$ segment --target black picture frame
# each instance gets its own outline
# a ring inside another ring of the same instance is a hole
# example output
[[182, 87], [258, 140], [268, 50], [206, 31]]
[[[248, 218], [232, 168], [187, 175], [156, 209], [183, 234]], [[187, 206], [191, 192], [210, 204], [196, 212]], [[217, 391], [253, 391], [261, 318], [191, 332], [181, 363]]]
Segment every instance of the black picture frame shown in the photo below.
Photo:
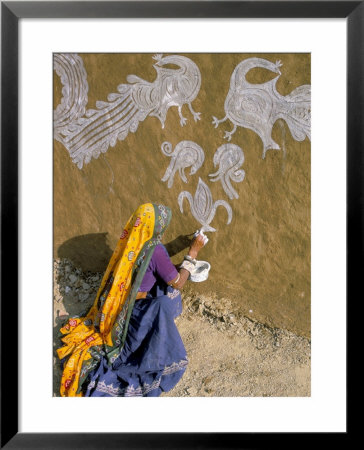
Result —
[[[281, 448], [296, 445], [298, 437], [301, 446], [310, 438], [310, 434], [286, 434], [283, 442], [280, 433], [112, 433], [106, 437], [101, 433], [18, 433], [18, 408], [19, 394], [6, 386], [17, 386], [18, 376], [18, 364], [16, 354], [18, 329], [12, 325], [12, 346], [7, 345], [7, 335], [10, 331], [7, 316], [18, 317], [18, 271], [10, 268], [18, 267], [18, 153], [18, 51], [18, 23], [21, 18], [234, 18], [345, 18], [347, 22], [347, 297], [346, 301], [355, 300], [363, 271], [363, 190], [364, 91], [364, 1], [184, 1], [62, 2], [12, 2], [1, 2], [1, 448], [18, 449], [96, 449], [117, 448], [121, 449], [208, 448], [264, 448], [278, 443]], [[333, 433], [337, 443], [349, 437], [348, 428], [346, 433]], [[315, 435], [315, 443], [319, 444], [321, 432]], [[326, 445], [328, 436], [322, 435]]]

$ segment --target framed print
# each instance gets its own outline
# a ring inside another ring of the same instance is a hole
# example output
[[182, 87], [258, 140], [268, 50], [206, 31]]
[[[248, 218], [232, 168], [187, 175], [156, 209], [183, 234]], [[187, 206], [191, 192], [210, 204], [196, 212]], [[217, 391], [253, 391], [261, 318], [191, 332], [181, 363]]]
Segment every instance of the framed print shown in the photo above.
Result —
[[[288, 444], [327, 432], [346, 440], [346, 304], [355, 291], [362, 271], [362, 228], [363, 2], [190, 1], [10, 2], [1, 2], [2, 63], [1, 166], [2, 212], [1, 271], [1, 446], [5, 448], [171, 448], [258, 448], [284, 436]], [[163, 244], [170, 258], [162, 294], [144, 286], [144, 274]], [[150, 322], [151, 306], [161, 297], [168, 299], [168, 315], [161, 306], [155, 307], [153, 332], [140, 337], [141, 324]], [[178, 302], [182, 274], [190, 280], [183, 291], [184, 313], [180, 316], [169, 306]], [[158, 347], [158, 364], [142, 371], [144, 361], [151, 361], [154, 347]], [[199, 258], [191, 249], [198, 240], [203, 241]], [[161, 398], [134, 400], [132, 396]], [[76, 396], [109, 398], [63, 398]]]

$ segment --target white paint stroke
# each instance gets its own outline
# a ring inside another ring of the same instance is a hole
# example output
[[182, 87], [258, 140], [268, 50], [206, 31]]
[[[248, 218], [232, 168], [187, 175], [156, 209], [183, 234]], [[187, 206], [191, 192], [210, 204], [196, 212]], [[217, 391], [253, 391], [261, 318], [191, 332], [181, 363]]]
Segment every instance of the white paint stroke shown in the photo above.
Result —
[[218, 170], [214, 173], [209, 175], [210, 181], [215, 182], [220, 181], [225, 192], [230, 199], [239, 198], [238, 194], [231, 184], [231, 181], [238, 182], [242, 182], [245, 177], [245, 171], [240, 168], [244, 161], [244, 154], [242, 149], [238, 146], [234, 144], [222, 144], [216, 151], [213, 158], [214, 166], [219, 166]]
[[[191, 104], [198, 94], [201, 83], [201, 74], [196, 64], [189, 58], [178, 55], [164, 56], [160, 54], [153, 56], [156, 62], [153, 66], [157, 72], [157, 76], [154, 82], [148, 82], [135, 75], [128, 75], [127, 80], [129, 84], [120, 84], [117, 88], [118, 93], [110, 93], [106, 101], [96, 101], [96, 109], [88, 109], [81, 118], [78, 114], [70, 119], [57, 133], [57, 137], [67, 149], [73, 161], [80, 169], [93, 158], [98, 158], [101, 153], [105, 153], [111, 145], [115, 147], [117, 140], [123, 141], [130, 132], [136, 132], [140, 122], [145, 120], [146, 116], [154, 116], [158, 118], [164, 128], [167, 112], [170, 107], [177, 105], [181, 126], [185, 125], [187, 120], [182, 114], [182, 106], [187, 104], [195, 121], [200, 120], [200, 113], [194, 111]], [[73, 77], [63, 77], [64, 91], [78, 91], [81, 78]], [[65, 58], [65, 71], [72, 73], [72, 62], [67, 63]]]
[[186, 197], [190, 204], [191, 212], [194, 217], [202, 226], [201, 231], [208, 231], [212, 232], [217, 230], [209, 225], [215, 215], [218, 206], [223, 206], [227, 210], [228, 216], [227, 224], [230, 224], [232, 217], [232, 210], [229, 204], [225, 200], [220, 200], [213, 202], [212, 194], [208, 186], [199, 178], [198, 185], [194, 197], [187, 191], [181, 192], [178, 197], [178, 203], [182, 214], [183, 212], [183, 201]]
[[[270, 149], [280, 149], [279, 145], [273, 140], [271, 134], [274, 123], [280, 118], [286, 121], [294, 139], [301, 142], [307, 137], [311, 140], [311, 85], [302, 85], [293, 90], [290, 94], [283, 96], [276, 91], [276, 84], [281, 74], [279, 67], [283, 65], [278, 61], [274, 63], [261, 58], [248, 58], [237, 65], [231, 77], [229, 91], [224, 103], [225, 117], [220, 120], [213, 116], [213, 124], [217, 127], [221, 123], [229, 119], [233, 124], [232, 131], [226, 132], [224, 137], [230, 141], [238, 126], [251, 129], [260, 136], [263, 142], [263, 158], [265, 158], [266, 151]], [[269, 81], [259, 84], [251, 84], [246, 79], [246, 74], [252, 69], [258, 67], [267, 69], [280, 75]]]
[[167, 181], [168, 188], [172, 188], [175, 173], [178, 171], [181, 178], [187, 184], [187, 179], [184, 170], [186, 168], [191, 167], [190, 174], [191, 175], [195, 174], [202, 165], [204, 161], [205, 157], [203, 149], [196, 143], [192, 141], [185, 140], [180, 142], [176, 145], [174, 151], [171, 143], [166, 141], [161, 145], [161, 149], [164, 155], [171, 157], [170, 163], [161, 181]]
[[55, 71], [60, 78], [62, 85], [62, 97], [61, 102], [56, 108], [54, 112], [54, 138], [62, 143], [62, 134], [67, 133], [68, 126], [76, 121], [84, 115], [86, 110], [86, 106], [88, 102], [88, 89], [87, 76], [82, 59], [78, 54], [54, 54], [53, 62]]

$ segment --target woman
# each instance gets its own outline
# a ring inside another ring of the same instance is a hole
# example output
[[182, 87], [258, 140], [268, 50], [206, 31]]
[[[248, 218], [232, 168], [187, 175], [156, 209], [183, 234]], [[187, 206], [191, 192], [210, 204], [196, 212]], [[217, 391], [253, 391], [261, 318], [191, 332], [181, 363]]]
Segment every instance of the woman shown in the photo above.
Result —
[[64, 346], [57, 350], [59, 357], [65, 361], [60, 390], [61, 396], [157, 396], [172, 389], [181, 378], [187, 366], [187, 355], [174, 321], [182, 310], [180, 291], [194, 266], [194, 261], [204, 244], [203, 236], [198, 236], [194, 239], [186, 256], [178, 271], [169, 258], [167, 251], [161, 243], [161, 238], [171, 219], [171, 212], [168, 207], [149, 203], [140, 206], [130, 218], [121, 235], [103, 278], [93, 306], [85, 317], [73, 317], [61, 330]]

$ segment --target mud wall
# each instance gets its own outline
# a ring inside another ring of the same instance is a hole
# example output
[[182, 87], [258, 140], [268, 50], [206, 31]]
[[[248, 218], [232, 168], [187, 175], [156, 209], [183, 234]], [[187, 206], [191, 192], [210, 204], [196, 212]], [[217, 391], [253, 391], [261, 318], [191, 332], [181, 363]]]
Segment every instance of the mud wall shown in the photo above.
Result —
[[[247, 317], [306, 336], [310, 336], [310, 140], [301, 132], [307, 112], [307, 94], [298, 87], [310, 84], [310, 54], [178, 54], [188, 59], [163, 61], [161, 54], [154, 60], [152, 54], [81, 54], [72, 63], [55, 58], [54, 87], [55, 129], [54, 152], [54, 257], [68, 257], [85, 270], [103, 271], [126, 221], [139, 204], [147, 202], [163, 203], [172, 209], [173, 219], [163, 239], [174, 262], [180, 262], [188, 246], [188, 235], [203, 225], [213, 227], [216, 231], [207, 233], [210, 240], [198, 257], [212, 263], [208, 282], [189, 284], [185, 291], [228, 299]], [[276, 71], [257, 66], [258, 60], [250, 58], [258, 58], [276, 64]], [[250, 59], [252, 66], [243, 77], [237, 65]], [[96, 132], [105, 135], [101, 150], [94, 144]], [[193, 196], [198, 192], [193, 208], [185, 196], [179, 197], [184, 190]], [[166, 142], [170, 143], [170, 152], [179, 149], [179, 157], [166, 156]], [[191, 167], [180, 170], [192, 161], [197, 170], [190, 175]], [[225, 144], [231, 145], [220, 150], [220, 159], [214, 154]], [[267, 149], [274, 142], [280, 150]], [[119, 139], [113, 137], [118, 126]], [[186, 122], [179, 116], [178, 105]], [[134, 116], [127, 116], [133, 106]], [[241, 79], [246, 90], [241, 91]], [[117, 113], [115, 105], [121, 105]]]

